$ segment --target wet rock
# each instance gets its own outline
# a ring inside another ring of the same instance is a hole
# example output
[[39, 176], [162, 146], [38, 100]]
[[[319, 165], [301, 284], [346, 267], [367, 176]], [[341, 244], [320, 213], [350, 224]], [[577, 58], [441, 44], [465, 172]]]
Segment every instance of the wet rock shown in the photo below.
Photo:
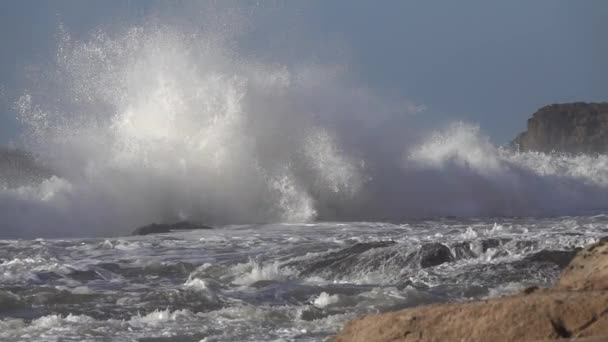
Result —
[[299, 312], [299, 319], [306, 321], [311, 321], [323, 318], [327, 316], [327, 313], [323, 310], [319, 308], [317, 308], [313, 306], [307, 306]]
[[546, 262], [555, 264], [562, 268], [566, 267], [572, 260], [580, 249], [575, 249], [571, 250], [543, 250], [525, 257], [520, 263], [526, 264], [532, 262]]
[[428, 243], [422, 245], [418, 251], [411, 254], [408, 258], [413, 261], [418, 263], [422, 268], [426, 268], [440, 265], [444, 263], [453, 261], [454, 257], [448, 247], [440, 243]]
[[304, 269], [300, 272], [300, 276], [307, 276], [329, 270], [334, 274], [347, 273], [347, 271], [360, 263], [360, 255], [372, 249], [383, 248], [397, 244], [393, 241], [379, 241], [375, 242], [357, 243], [344, 249], [321, 256], [321, 260], [316, 261], [303, 265], [295, 263], [289, 263], [283, 266], [302, 268]]
[[[540, 341], [569, 338], [575, 338], [579, 341], [600, 341], [608, 340], [608, 241], [603, 241], [579, 252], [563, 272], [557, 285], [551, 289], [529, 288], [521, 294], [494, 299], [455, 304], [430, 305], [412, 308], [390, 313], [370, 315], [349, 322], [339, 334], [333, 338], [334, 342], [349, 341], [353, 342], [362, 341], [370, 342], [389, 341]], [[570, 256], [569, 251], [543, 251], [528, 257], [536, 261], [559, 263], [565, 262]]]
[[178, 223], [168, 224], [159, 224], [155, 223], [137, 228], [132, 233], [132, 235], [146, 235], [153, 234], [168, 233], [179, 230], [194, 230], [209, 229], [213, 229], [212, 227], [200, 224], [193, 223], [186, 221], [176, 222]]

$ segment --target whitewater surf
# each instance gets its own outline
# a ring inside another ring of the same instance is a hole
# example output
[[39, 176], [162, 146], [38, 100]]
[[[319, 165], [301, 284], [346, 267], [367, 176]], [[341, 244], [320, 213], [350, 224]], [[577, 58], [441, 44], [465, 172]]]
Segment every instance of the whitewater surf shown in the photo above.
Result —
[[322, 341], [338, 331], [346, 321], [359, 315], [431, 303], [482, 298], [517, 292], [529, 287], [550, 285], [578, 248], [591, 243], [608, 234], [608, 217], [597, 216], [584, 218], [478, 220], [429, 220], [397, 225], [384, 223], [330, 223], [227, 226], [220, 229], [121, 238], [77, 239], [0, 240], [0, 339], [4, 341], [40, 341], [57, 340], [100, 341]]

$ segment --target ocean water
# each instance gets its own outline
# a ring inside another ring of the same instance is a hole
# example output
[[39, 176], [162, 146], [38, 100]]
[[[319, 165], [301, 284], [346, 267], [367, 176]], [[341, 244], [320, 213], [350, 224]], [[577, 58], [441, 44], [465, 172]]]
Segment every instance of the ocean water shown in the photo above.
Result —
[[[404, 98], [397, 101], [355, 81], [348, 64], [272, 59], [244, 51], [241, 20], [238, 11], [207, 12], [209, 21], [147, 19], [138, 24], [119, 24], [74, 35], [61, 24], [57, 29], [55, 57], [41, 65], [31, 66], [13, 104], [22, 128], [16, 146], [32, 153], [38, 165], [53, 176], [0, 180], [0, 341], [293, 341], [320, 341], [335, 333], [343, 323], [357, 315], [437, 302], [459, 301], [516, 292], [530, 285], [551, 285], [574, 250], [607, 235], [608, 221], [608, 156], [548, 154], [518, 151], [493, 144], [476, 123], [454, 121], [422, 126], [417, 118], [426, 114], [426, 107]], [[209, 224], [217, 229], [146, 236], [127, 236], [137, 227], [155, 222], [170, 223], [183, 220]]]
[[[145, 236], [87, 239], [0, 240], [0, 341], [322, 341], [335, 333], [346, 321], [359, 315], [439, 302], [454, 302], [513, 293], [533, 285], [546, 286], [552, 283], [575, 248], [589, 244], [608, 234], [608, 216], [597, 216], [536, 219], [465, 220], [461, 219], [423, 220], [400, 224], [366, 222], [227, 226], [213, 230], [182, 232]], [[420, 250], [438, 244], [449, 249], [449, 257], [436, 265], [420, 254]]]

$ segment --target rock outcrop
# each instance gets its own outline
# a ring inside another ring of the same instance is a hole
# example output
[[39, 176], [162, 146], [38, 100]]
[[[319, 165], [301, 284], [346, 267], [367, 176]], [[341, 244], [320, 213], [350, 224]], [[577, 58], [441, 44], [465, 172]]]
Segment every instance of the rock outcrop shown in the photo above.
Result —
[[144, 235], [165, 233], [169, 233], [174, 231], [185, 230], [194, 230], [209, 229], [213, 229], [212, 227], [200, 224], [193, 223], [186, 221], [182, 221], [177, 223], [169, 224], [159, 224], [155, 223], [137, 228], [132, 233], [132, 235]]
[[421, 248], [416, 252], [410, 255], [407, 259], [413, 259], [419, 264], [421, 268], [426, 268], [435, 266], [455, 260], [449, 248], [441, 243], [429, 243], [421, 246]]
[[519, 135], [511, 144], [515, 148], [521, 151], [559, 152], [568, 153], [608, 153], [608, 103], [590, 103], [576, 102], [578, 103], [555, 104], [543, 107], [533, 114], [527, 124], [527, 130]]
[[566, 269], [561, 276], [557, 286], [562, 289], [573, 290], [577, 291], [584, 290], [593, 290], [608, 291], [608, 238], [601, 242], [590, 247], [578, 253]]
[[339, 334], [333, 338], [333, 342], [421, 341], [542, 341], [577, 337], [577, 341], [608, 341], [608, 241], [602, 241], [579, 252], [562, 274], [557, 284], [551, 289], [528, 288], [521, 294], [494, 299], [458, 304], [433, 305], [411, 308], [400, 311], [366, 316], [349, 322]]

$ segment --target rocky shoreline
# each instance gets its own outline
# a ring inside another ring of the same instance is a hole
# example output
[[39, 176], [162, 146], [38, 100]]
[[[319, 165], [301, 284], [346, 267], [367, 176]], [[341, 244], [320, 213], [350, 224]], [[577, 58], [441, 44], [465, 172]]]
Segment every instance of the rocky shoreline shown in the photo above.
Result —
[[608, 341], [608, 238], [579, 251], [562, 273], [557, 283], [551, 288], [544, 289], [531, 287], [516, 295], [465, 303], [439, 304], [410, 308], [395, 312], [370, 315], [350, 321], [338, 335], [331, 339], [332, 342], [360, 341], [364, 342], [399, 341], [538, 341], [566, 339], [575, 339], [579, 341]]

